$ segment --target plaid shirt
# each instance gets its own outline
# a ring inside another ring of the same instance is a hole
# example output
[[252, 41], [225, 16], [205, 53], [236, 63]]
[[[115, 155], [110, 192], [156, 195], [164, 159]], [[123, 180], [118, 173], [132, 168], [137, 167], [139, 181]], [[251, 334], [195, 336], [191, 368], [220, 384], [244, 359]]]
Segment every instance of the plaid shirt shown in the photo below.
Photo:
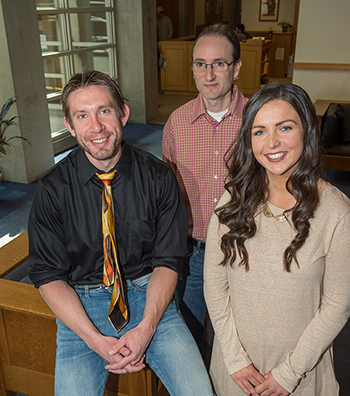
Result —
[[233, 85], [233, 99], [227, 112], [219, 123], [207, 114], [201, 93], [197, 98], [190, 101], [174, 111], [169, 118], [163, 130], [163, 160], [170, 164], [181, 186], [188, 214], [189, 228], [189, 236], [205, 242], [207, 230], [211, 216], [218, 202], [224, 191], [225, 178], [228, 173], [224, 161], [224, 155], [237, 134], [241, 125], [243, 108], [247, 100], [236, 85]]

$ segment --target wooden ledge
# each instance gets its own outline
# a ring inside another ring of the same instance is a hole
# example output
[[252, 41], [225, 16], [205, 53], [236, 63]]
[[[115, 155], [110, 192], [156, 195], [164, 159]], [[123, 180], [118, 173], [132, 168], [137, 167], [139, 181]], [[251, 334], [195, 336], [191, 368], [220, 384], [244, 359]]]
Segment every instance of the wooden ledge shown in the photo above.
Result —
[[10, 272], [16, 268], [29, 258], [29, 244], [27, 231], [26, 231], [5, 245], [0, 248], [0, 278], [4, 277]]

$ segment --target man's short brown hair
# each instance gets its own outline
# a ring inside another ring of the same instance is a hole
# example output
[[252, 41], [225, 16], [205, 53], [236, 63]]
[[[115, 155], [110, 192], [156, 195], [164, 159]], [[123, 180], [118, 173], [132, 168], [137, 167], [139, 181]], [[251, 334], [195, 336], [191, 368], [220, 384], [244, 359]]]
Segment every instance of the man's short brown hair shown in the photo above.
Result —
[[63, 109], [64, 114], [70, 126], [73, 127], [70, 112], [69, 103], [68, 99], [70, 94], [76, 90], [86, 88], [90, 86], [106, 86], [109, 90], [111, 94], [115, 101], [116, 106], [118, 113], [121, 118], [124, 117], [124, 104], [125, 106], [124, 98], [120, 89], [117, 83], [110, 77], [106, 74], [99, 71], [93, 70], [85, 71], [85, 70], [81, 73], [77, 73], [73, 75], [65, 86], [62, 93], [61, 102]]

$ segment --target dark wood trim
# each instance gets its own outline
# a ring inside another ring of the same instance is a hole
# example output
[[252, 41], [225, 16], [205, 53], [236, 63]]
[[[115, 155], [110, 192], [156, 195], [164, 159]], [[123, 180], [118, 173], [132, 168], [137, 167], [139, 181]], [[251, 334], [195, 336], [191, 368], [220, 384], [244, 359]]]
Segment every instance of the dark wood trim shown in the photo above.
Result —
[[327, 71], [350, 71], [350, 64], [348, 63], [323, 63], [301, 62], [295, 62], [294, 65], [294, 70], [306, 70]]

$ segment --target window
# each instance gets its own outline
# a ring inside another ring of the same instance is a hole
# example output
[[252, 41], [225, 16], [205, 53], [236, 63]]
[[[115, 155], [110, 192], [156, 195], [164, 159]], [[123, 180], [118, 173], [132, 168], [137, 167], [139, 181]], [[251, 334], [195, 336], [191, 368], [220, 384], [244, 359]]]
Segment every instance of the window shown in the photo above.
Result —
[[63, 87], [72, 75], [77, 72], [81, 72], [84, 67], [88, 69], [96, 69], [106, 73], [116, 79], [116, 43], [114, 31], [114, 0], [36, 0], [37, 11], [45, 79], [52, 137], [54, 141], [63, 137], [68, 133], [64, 125], [61, 106], [59, 103]]

